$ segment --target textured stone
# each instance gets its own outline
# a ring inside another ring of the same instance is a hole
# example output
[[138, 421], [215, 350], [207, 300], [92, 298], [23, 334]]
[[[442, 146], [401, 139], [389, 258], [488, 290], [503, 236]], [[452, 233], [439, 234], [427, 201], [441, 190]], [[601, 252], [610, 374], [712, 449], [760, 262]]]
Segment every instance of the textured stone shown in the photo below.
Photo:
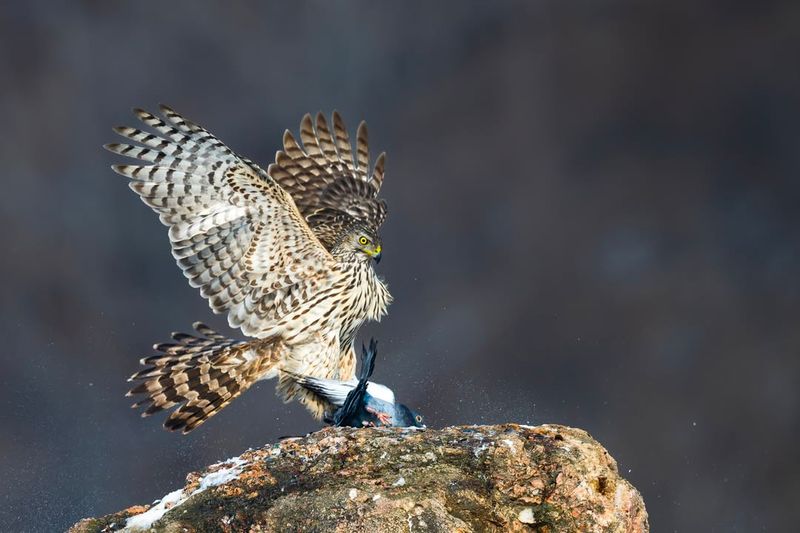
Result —
[[[618, 474], [617, 465], [604, 448], [582, 430], [553, 425], [533, 427], [507, 424], [491, 426], [466, 426], [429, 430], [327, 428], [302, 438], [289, 439], [258, 449], [188, 476], [182, 499], [152, 524], [152, 530], [168, 532], [299, 531], [344, 532], [443, 531], [648, 532], [647, 512], [639, 492]], [[70, 530], [74, 533], [116, 531], [124, 528], [128, 517], [142, 514], [146, 507], [135, 507], [102, 518], [82, 520]]]

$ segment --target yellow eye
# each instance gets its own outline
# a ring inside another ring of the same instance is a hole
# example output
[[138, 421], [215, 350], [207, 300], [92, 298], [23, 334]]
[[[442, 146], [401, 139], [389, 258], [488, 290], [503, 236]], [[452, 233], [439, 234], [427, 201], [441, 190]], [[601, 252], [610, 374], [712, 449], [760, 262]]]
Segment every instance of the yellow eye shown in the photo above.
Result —
[[366, 245], [368, 243], [368, 239], [364, 236], [361, 236], [359, 239], [359, 243], [362, 245]]
[[423, 419], [421, 415], [417, 415], [415, 418], [416, 422], [418, 423], [422, 423]]

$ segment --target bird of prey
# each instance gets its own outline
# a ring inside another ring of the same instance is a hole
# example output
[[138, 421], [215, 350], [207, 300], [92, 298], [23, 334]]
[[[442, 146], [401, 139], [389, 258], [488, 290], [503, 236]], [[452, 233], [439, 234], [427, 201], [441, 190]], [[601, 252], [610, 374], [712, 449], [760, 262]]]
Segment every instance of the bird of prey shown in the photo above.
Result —
[[362, 346], [362, 360], [358, 380], [343, 381], [307, 376], [295, 376], [297, 383], [324, 398], [333, 406], [337, 408], [334, 413], [326, 415], [326, 421], [335, 426], [361, 427], [368, 426], [409, 427], [424, 427], [423, 417], [403, 404], [396, 403], [393, 391], [384, 385], [368, 381], [374, 370], [375, 359], [377, 354], [377, 342], [372, 338], [368, 349]]
[[354, 338], [365, 320], [380, 320], [393, 298], [371, 264], [381, 259], [382, 244], [379, 229], [386, 216], [386, 203], [377, 197], [384, 178], [384, 153], [370, 166], [366, 123], [359, 124], [354, 151], [340, 114], [332, 114], [332, 129], [323, 115], [302, 117], [299, 143], [287, 129], [283, 137], [283, 148], [266, 170], [235, 153], [205, 129], [163, 105], [159, 116], [137, 108], [133, 111], [144, 126], [113, 128], [129, 142], [104, 146], [111, 152], [136, 159], [136, 164], [113, 165], [114, 171], [131, 179], [129, 185], [166, 225], [173, 255], [191, 286], [198, 288], [216, 314], [226, 313], [230, 327], [238, 328], [251, 339], [243, 342], [227, 338], [196, 322], [197, 335], [173, 333], [174, 343], [154, 346], [159, 353], [141, 360], [147, 367], [130, 378], [139, 383], [128, 393], [146, 395], [134, 407], [145, 406], [144, 416], [179, 405], [164, 423], [166, 429], [189, 432], [218, 412], [256, 381], [278, 377], [277, 393], [286, 400], [299, 400], [319, 419], [327, 407], [327, 401], [293, 381], [292, 374], [350, 381], [355, 375]]

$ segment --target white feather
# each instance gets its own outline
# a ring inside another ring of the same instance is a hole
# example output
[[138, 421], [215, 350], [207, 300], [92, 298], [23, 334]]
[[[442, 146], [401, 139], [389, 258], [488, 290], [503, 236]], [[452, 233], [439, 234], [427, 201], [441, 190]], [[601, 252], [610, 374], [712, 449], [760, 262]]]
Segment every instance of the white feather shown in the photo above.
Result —
[[393, 391], [388, 387], [384, 385], [377, 383], [372, 382], [368, 382], [367, 387], [367, 392], [372, 396], [376, 398], [384, 401], [393, 405], [394, 405], [395, 401], [395, 397]]
[[[302, 385], [307, 385], [316, 390], [321, 394], [332, 404], [338, 407], [344, 404], [346, 397], [355, 387], [359, 383], [355, 379], [347, 381], [342, 381], [304, 376], [297, 381]], [[392, 390], [388, 386], [373, 382], [368, 382], [367, 387], [367, 392], [372, 396], [378, 399], [394, 405], [395, 400], [395, 396]]]

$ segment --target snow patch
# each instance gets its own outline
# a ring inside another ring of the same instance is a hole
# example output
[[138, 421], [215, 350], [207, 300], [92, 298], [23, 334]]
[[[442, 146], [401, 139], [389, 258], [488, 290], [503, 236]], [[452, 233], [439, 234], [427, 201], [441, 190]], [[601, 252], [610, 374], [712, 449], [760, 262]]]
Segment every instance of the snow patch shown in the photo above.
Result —
[[532, 507], [527, 507], [523, 509], [518, 513], [518, 520], [523, 523], [528, 524], [535, 524], [535, 518]]
[[145, 512], [127, 519], [124, 531], [149, 530], [153, 523], [161, 518], [168, 510], [181, 504], [185, 500], [182, 488], [165, 495], [160, 501]]
[[516, 444], [513, 440], [505, 439], [501, 442], [506, 446], [514, 453], [518, 452], [517, 451], [516, 448]]
[[237, 457], [222, 464], [232, 463], [234, 465], [227, 468], [220, 469], [215, 472], [208, 474], [202, 478], [200, 485], [192, 494], [193, 495], [209, 488], [224, 484], [238, 478], [241, 473], [242, 469], [247, 462], [238, 457]]
[[479, 458], [481, 454], [485, 452], [490, 446], [486, 443], [482, 443], [480, 446], [476, 447], [473, 451], [473, 453], [476, 458]]
[[143, 513], [128, 518], [123, 532], [129, 532], [147, 530], [168, 511], [177, 507], [193, 496], [209, 488], [225, 484], [238, 478], [247, 462], [239, 457], [236, 457], [211, 466], [226, 464], [233, 465], [208, 474], [201, 478], [198, 488], [188, 495], [184, 495], [183, 489], [179, 489], [168, 494]]

